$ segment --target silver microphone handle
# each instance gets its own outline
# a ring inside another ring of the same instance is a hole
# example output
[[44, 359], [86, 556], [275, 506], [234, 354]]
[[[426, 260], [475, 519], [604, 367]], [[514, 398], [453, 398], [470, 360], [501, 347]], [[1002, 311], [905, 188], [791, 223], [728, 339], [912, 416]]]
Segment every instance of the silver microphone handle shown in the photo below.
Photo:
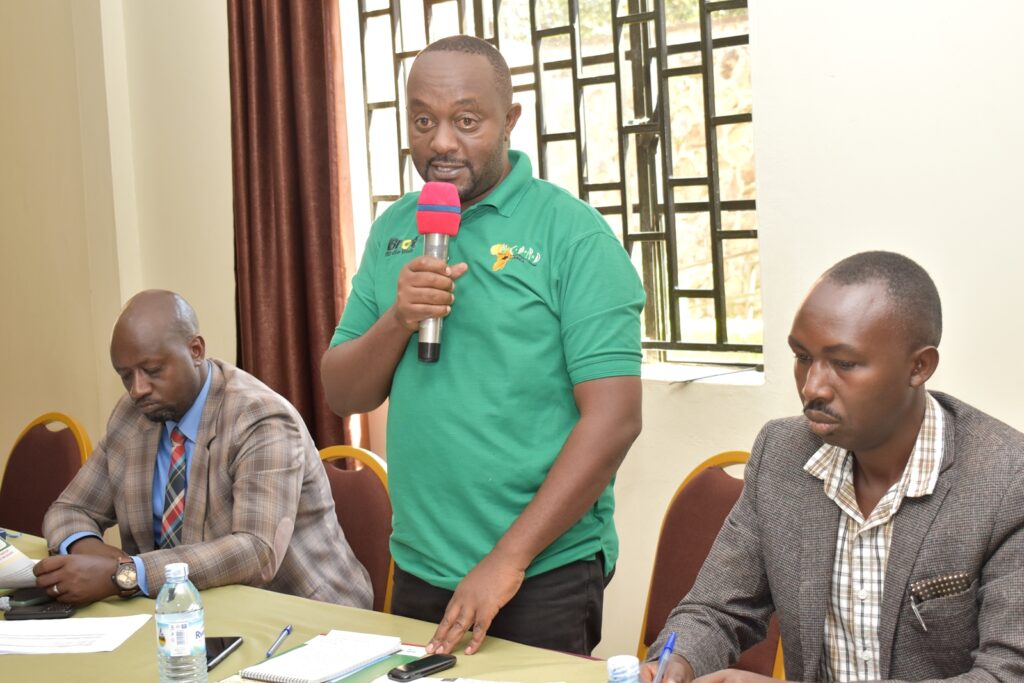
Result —
[[[427, 233], [424, 237], [424, 255], [439, 259], [448, 263], [448, 252], [449, 236], [442, 233]], [[420, 322], [419, 343], [440, 344], [443, 318], [428, 318]]]

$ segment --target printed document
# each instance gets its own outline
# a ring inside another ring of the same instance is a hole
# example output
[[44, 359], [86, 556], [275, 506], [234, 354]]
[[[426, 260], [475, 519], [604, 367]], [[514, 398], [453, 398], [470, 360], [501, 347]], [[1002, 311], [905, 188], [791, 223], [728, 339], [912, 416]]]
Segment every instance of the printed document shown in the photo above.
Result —
[[4, 539], [0, 538], [0, 588], [18, 588], [36, 586], [35, 579], [32, 569], [37, 560], [31, 559]]
[[140, 614], [120, 617], [71, 618], [67, 619], [41, 620], [0, 621], [0, 654], [47, 654], [104, 652], [114, 650], [146, 623], [152, 615]]

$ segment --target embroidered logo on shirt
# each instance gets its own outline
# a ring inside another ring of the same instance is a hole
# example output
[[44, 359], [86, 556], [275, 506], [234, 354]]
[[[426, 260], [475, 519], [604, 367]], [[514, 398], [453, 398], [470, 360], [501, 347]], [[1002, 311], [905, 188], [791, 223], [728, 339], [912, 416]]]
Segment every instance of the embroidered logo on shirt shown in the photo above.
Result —
[[522, 261], [535, 267], [540, 261], [542, 256], [540, 252], [531, 247], [527, 247], [522, 245], [510, 245], [503, 243], [499, 243], [493, 245], [490, 249], [490, 253], [495, 256], [496, 260], [492, 266], [492, 271], [498, 271], [502, 269], [512, 260]]
[[419, 234], [416, 237], [404, 239], [405, 238], [389, 238], [386, 247], [385, 256], [391, 256], [399, 254], [409, 253], [413, 250], [419, 239]]

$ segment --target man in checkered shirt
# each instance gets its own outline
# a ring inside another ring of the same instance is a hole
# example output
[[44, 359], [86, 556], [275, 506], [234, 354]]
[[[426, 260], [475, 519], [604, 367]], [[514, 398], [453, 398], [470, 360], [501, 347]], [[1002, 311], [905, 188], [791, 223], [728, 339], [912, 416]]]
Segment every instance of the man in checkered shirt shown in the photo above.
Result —
[[[690, 593], [676, 606], [648, 657], [656, 658], [671, 631], [679, 635], [664, 681], [711, 683], [768, 680], [756, 674], [726, 669], [746, 649], [763, 638], [772, 612], [779, 617], [787, 679], [802, 681], [860, 681], [893, 680], [1022, 681], [1024, 670], [1024, 434], [950, 396], [924, 389], [938, 364], [942, 305], [928, 273], [908, 258], [888, 252], [864, 252], [837, 263], [817, 281], [797, 312], [789, 337], [803, 416], [768, 422], [756, 440], [746, 472], [743, 493], [725, 523]], [[657, 662], [648, 662], [642, 674], [649, 682]]]

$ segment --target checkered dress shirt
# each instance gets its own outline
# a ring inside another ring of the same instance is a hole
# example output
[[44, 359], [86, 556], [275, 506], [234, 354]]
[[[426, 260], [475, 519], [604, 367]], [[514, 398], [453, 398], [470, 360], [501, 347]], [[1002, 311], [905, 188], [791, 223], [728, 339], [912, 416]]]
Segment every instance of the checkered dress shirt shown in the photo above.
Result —
[[895, 517], [905, 497], [919, 497], [932, 494], [938, 478], [943, 452], [943, 410], [929, 394], [925, 414], [913, 451], [902, 476], [882, 497], [867, 519], [863, 518], [856, 501], [853, 476], [853, 458], [845, 449], [825, 444], [809, 459], [803, 469], [823, 481], [825, 494], [836, 503], [842, 512], [837, 538], [829, 605], [825, 620], [822, 663], [818, 679], [822, 681], [859, 681], [880, 679], [878, 629], [888, 554]]

